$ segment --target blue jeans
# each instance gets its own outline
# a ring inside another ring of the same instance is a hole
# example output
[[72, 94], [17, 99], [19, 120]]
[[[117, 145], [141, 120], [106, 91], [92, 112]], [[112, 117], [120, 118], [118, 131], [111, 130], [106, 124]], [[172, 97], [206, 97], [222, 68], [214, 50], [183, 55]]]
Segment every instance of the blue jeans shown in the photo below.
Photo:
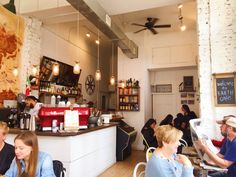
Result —
[[227, 172], [215, 172], [208, 175], [211, 177], [227, 177]]

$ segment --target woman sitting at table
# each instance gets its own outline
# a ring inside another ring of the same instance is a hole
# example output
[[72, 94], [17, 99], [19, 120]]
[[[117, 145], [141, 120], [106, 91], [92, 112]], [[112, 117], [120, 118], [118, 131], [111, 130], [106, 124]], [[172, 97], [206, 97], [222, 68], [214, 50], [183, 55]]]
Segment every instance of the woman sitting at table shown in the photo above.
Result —
[[175, 128], [170, 125], [165, 125], [157, 127], [155, 132], [157, 139], [158, 143], [158, 147], [154, 152], [147, 164], [145, 172], [145, 177], [193, 177], [193, 169], [192, 165], [190, 161], [186, 156], [178, 154], [179, 155], [176, 154], [177, 150], [177, 149], [180, 144], [179, 140], [180, 140], [182, 136], [182, 132], [179, 130]]
[[14, 141], [15, 145], [15, 151], [16, 157], [13, 161], [11, 165], [9, 170], [5, 173], [5, 177], [55, 177], [55, 175], [53, 169], [53, 165], [51, 157], [47, 154], [42, 152], [39, 152], [38, 147], [38, 143], [37, 136], [32, 132], [28, 131], [26, 132], [20, 133], [20, 134], [16, 136]]

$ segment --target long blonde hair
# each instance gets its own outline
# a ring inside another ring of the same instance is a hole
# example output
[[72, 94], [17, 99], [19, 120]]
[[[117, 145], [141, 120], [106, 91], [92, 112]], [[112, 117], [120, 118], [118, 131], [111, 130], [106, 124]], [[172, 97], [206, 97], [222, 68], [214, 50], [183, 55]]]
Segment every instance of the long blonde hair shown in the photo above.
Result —
[[[29, 131], [21, 133], [16, 136], [14, 141], [18, 140], [22, 140], [22, 141], [25, 145], [33, 147], [29, 158], [28, 167], [26, 170], [27, 172], [27, 176], [31, 177], [35, 177], [36, 173], [38, 157], [38, 142], [36, 134], [32, 132]], [[20, 177], [22, 172], [22, 166], [19, 159], [16, 158], [16, 162], [18, 170], [18, 177]]]

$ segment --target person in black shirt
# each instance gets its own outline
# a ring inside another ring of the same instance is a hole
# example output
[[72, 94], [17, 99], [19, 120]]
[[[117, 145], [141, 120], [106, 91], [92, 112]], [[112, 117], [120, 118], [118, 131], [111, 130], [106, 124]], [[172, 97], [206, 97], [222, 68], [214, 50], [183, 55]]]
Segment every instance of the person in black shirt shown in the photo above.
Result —
[[14, 148], [15, 147], [5, 142], [6, 136], [9, 130], [9, 129], [6, 123], [1, 121], [0, 122], [0, 174], [5, 174], [5, 173], [9, 168], [11, 164], [11, 163], [15, 156]]
[[[145, 124], [141, 131], [141, 134], [142, 132], [144, 138], [145, 138], [144, 142], [143, 140], [143, 144], [144, 144], [146, 148], [148, 148], [147, 145], [148, 144], [149, 147], [157, 147], [157, 141], [156, 137], [154, 133], [154, 130], [156, 126], [156, 120], [152, 118], [150, 118]], [[148, 142], [147, 143], [146, 145], [146, 143], [145, 140]]]
[[168, 114], [160, 123], [159, 125], [161, 126], [164, 125], [169, 125], [173, 126], [173, 116], [170, 114]]

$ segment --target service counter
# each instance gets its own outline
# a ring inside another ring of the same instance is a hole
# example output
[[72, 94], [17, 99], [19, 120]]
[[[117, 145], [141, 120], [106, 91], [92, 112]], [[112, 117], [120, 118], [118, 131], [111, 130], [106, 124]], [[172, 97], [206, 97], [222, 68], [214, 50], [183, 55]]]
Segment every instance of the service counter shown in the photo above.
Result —
[[[53, 160], [61, 160], [66, 168], [67, 173], [67, 177], [96, 177], [116, 162], [116, 127], [117, 123], [109, 123], [111, 124], [106, 124], [92, 128], [81, 130], [77, 132], [57, 133], [36, 131], [38, 138], [40, 151], [43, 151], [48, 153], [52, 156]], [[18, 129], [11, 129], [9, 134], [7, 136], [7, 143], [13, 144], [15, 136], [19, 133], [23, 131]]]

